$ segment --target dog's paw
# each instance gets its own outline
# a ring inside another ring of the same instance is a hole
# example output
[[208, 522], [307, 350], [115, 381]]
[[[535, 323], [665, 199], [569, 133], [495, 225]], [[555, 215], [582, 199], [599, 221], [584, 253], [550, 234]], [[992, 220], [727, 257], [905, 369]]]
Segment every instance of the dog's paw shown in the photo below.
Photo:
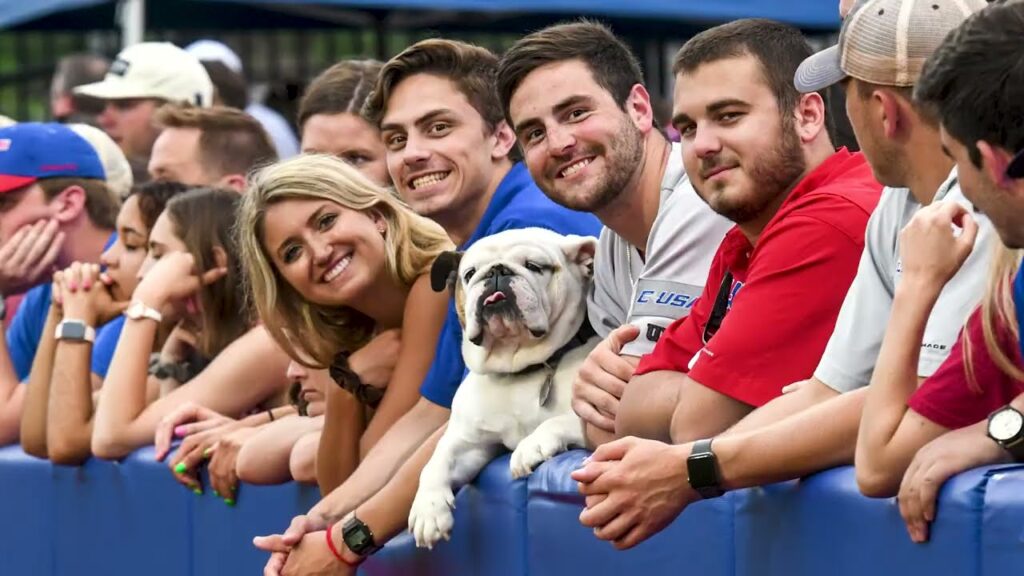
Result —
[[565, 449], [560, 440], [552, 435], [535, 433], [523, 439], [512, 453], [510, 463], [511, 475], [515, 480], [529, 475], [537, 466]]
[[412, 505], [409, 518], [409, 531], [413, 533], [417, 547], [430, 549], [442, 538], [448, 541], [454, 522], [452, 511], [454, 504], [454, 495], [450, 488], [436, 490], [419, 490]]

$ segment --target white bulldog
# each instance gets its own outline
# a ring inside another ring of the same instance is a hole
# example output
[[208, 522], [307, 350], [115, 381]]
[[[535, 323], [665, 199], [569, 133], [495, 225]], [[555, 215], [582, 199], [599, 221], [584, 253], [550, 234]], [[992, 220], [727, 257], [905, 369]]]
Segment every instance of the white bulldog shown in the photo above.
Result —
[[453, 524], [454, 489], [474, 478], [481, 469], [504, 449], [513, 450], [510, 467], [513, 478], [528, 476], [537, 465], [572, 446], [584, 446], [583, 425], [571, 408], [571, 384], [586, 356], [599, 342], [587, 319], [586, 301], [593, 273], [593, 260], [598, 242], [593, 237], [563, 236], [542, 228], [510, 230], [477, 241], [464, 255], [444, 253], [432, 268], [432, 284], [436, 291], [454, 285], [457, 312], [464, 329], [462, 353], [470, 372], [454, 396], [449, 424], [422, 473], [408, 523], [418, 546], [430, 548], [440, 539], [449, 537]]

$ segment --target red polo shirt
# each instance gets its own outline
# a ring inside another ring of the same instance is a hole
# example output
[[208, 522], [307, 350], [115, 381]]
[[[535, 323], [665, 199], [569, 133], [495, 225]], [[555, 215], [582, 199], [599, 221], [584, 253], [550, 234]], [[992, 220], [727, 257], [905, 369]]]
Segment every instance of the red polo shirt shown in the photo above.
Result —
[[[836, 152], [799, 182], [764, 229], [754, 247], [736, 226], [727, 234], [714, 257], [705, 288], [689, 316], [673, 323], [660, 338], [653, 352], [640, 361], [636, 374], [665, 370], [687, 373], [694, 381], [750, 405], [760, 406], [780, 394], [782, 386], [812, 377], [831, 333], [843, 301], [856, 272], [863, 248], [866, 224], [880, 197], [881, 187], [874, 179], [870, 168], [860, 153], [852, 154], [844, 148]], [[727, 270], [732, 272], [733, 280], [728, 311], [716, 333], [705, 343], [702, 336]]]
[[[986, 419], [990, 413], [1010, 403], [1015, 397], [1024, 392], [1024, 383], [1005, 373], [990, 355], [984, 337], [980, 308], [969, 318], [966, 328], [939, 369], [924, 381], [909, 400], [908, 406], [920, 415], [945, 428], [954, 429], [965, 427]], [[1019, 369], [1024, 368], [1024, 363], [1017, 340], [1005, 324], [997, 323], [994, 327], [996, 343], [1007, 359]], [[970, 368], [973, 373], [973, 382], [969, 376], [964, 353], [964, 337], [970, 338]]]

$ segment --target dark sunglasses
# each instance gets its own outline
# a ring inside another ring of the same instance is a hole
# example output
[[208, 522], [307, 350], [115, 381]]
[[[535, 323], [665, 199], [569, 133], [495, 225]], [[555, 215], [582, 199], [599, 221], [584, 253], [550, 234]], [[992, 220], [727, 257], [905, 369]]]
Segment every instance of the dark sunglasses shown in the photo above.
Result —
[[716, 334], [722, 323], [729, 309], [729, 302], [732, 290], [733, 276], [731, 272], [726, 272], [717, 294], [713, 309], [705, 326], [702, 337], [703, 343], [706, 345], [712, 337]]
[[1024, 178], [1024, 150], [1020, 150], [1013, 159], [1008, 166], [1006, 172], [1007, 176], [1013, 179], [1020, 179]]

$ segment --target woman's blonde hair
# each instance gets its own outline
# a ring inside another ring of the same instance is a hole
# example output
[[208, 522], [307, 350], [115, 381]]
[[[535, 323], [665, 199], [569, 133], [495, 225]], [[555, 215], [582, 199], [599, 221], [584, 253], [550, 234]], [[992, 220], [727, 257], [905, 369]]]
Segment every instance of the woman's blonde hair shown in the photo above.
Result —
[[[996, 253], [993, 259], [987, 283], [987, 290], [981, 306], [981, 318], [986, 352], [999, 369], [1009, 377], [1024, 382], [1024, 372], [1013, 360], [1014, 355], [1007, 354], [1004, 349], [1005, 345], [1019, 346], [1020, 335], [1013, 298], [1013, 284], [1015, 276], [1020, 267], [1023, 251], [1006, 247], [1000, 242], [996, 242]], [[974, 352], [971, 340], [965, 331], [962, 337], [965, 363], [969, 386], [977, 393], [981, 393], [981, 384], [976, 379], [972, 361]], [[1010, 338], [1003, 336], [1008, 333]]]
[[318, 368], [329, 366], [336, 354], [355, 351], [369, 340], [375, 325], [372, 319], [349, 307], [327, 307], [306, 301], [277, 271], [263, 245], [265, 213], [270, 205], [293, 199], [317, 199], [329, 201], [349, 209], [376, 214], [385, 221], [385, 268], [391, 279], [402, 286], [410, 286], [421, 275], [427, 272], [439, 253], [454, 247], [441, 225], [414, 213], [407, 205], [345, 162], [330, 155], [308, 154], [267, 166], [253, 174], [239, 210], [236, 231], [251, 304], [271, 335], [294, 360]]

